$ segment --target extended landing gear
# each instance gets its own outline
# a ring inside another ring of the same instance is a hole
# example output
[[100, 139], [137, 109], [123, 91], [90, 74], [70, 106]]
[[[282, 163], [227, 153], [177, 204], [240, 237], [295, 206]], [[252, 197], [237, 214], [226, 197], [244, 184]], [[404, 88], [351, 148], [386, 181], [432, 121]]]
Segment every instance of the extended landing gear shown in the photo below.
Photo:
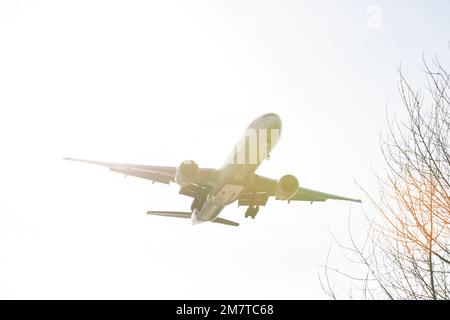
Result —
[[251, 217], [253, 219], [255, 218], [259, 210], [259, 206], [249, 206], [245, 213], [245, 217], [248, 218], [246, 217]]

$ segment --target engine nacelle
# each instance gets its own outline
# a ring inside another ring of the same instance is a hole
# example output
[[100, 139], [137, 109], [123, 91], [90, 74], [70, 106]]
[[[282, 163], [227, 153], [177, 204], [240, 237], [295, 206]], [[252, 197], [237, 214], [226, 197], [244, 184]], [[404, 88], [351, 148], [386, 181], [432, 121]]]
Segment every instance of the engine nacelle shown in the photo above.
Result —
[[181, 186], [186, 186], [190, 184], [196, 176], [199, 169], [198, 165], [193, 161], [189, 160], [186, 160], [181, 163], [177, 169], [175, 177], [175, 182]]
[[299, 185], [298, 181], [296, 177], [292, 175], [285, 175], [277, 182], [276, 187], [276, 199], [281, 200], [290, 200], [297, 192]]

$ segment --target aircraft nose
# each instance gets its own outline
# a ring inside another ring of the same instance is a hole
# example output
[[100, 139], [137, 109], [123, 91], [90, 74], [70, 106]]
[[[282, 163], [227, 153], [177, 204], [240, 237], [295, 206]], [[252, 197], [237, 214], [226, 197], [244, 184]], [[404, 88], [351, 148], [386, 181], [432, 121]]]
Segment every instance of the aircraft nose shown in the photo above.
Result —
[[267, 113], [261, 117], [262, 121], [262, 122], [266, 123], [269, 128], [276, 129], [281, 129], [281, 119], [277, 114], [273, 113]]
[[277, 114], [273, 113], [267, 113], [257, 118], [250, 124], [248, 128], [257, 129], [267, 128], [268, 129], [281, 129], [281, 119]]
[[280, 128], [281, 128], [281, 119], [278, 115], [273, 113], [272, 115], [271, 113], [271, 118], [273, 122], [275, 127]]

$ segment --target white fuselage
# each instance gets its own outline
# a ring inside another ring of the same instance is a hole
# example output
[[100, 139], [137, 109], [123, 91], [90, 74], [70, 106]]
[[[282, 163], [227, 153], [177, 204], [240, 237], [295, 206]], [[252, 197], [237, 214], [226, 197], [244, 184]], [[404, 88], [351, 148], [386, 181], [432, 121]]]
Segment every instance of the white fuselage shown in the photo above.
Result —
[[274, 113], [269, 113], [255, 119], [248, 127], [243, 136], [235, 146], [226, 161], [224, 165], [219, 171], [219, 175], [218, 182], [213, 191], [208, 194], [205, 202], [199, 210], [195, 210], [192, 214], [192, 219], [193, 223], [199, 223], [214, 220], [218, 216], [225, 206], [237, 200], [239, 196], [251, 183], [255, 175], [255, 171], [263, 161], [267, 158], [280, 138], [282, 125], [280, 117]]

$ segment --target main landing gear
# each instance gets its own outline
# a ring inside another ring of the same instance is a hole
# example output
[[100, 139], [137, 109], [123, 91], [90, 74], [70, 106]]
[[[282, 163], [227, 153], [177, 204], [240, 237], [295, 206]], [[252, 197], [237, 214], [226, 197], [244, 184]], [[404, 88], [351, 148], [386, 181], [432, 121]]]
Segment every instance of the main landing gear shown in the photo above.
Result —
[[246, 217], [251, 217], [253, 219], [255, 218], [259, 210], [259, 206], [249, 206], [245, 213], [245, 217], [248, 218]]

